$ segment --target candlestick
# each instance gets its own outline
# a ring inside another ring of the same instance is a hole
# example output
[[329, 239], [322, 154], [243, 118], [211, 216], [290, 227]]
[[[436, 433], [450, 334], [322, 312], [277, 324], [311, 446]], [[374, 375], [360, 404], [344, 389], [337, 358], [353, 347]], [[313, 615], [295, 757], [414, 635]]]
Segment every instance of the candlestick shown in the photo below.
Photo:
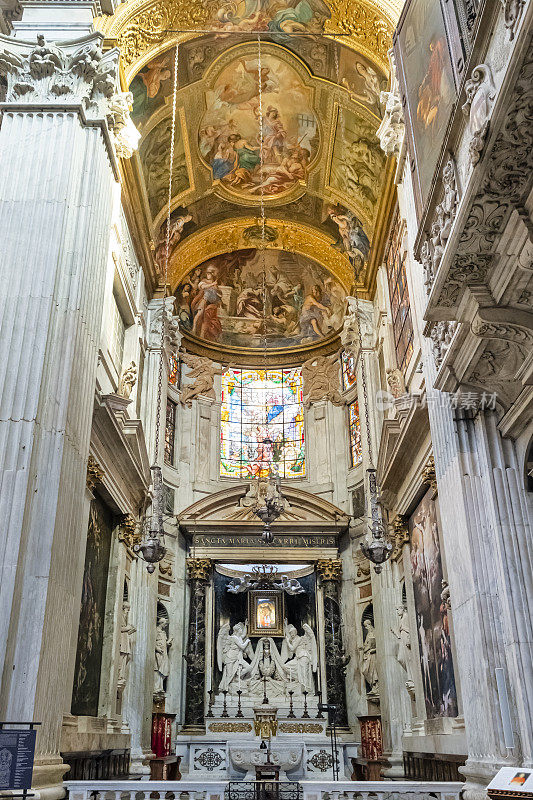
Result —
[[324, 717], [321, 709], [322, 699], [322, 692], [319, 691], [317, 692], [318, 696], [318, 712], [316, 716], [316, 719], [323, 719]]
[[223, 704], [223, 710], [221, 716], [225, 718], [229, 717], [229, 715], [227, 709], [227, 702], [226, 700], [228, 691], [224, 689], [223, 693], [224, 697]]
[[241, 705], [241, 696], [242, 692], [240, 689], [237, 691], [238, 699], [238, 708], [237, 712], [236, 717], [241, 718], [244, 716], [242, 712]]
[[263, 696], [262, 704], [268, 705], [269, 702], [266, 691], [266, 677], [263, 677], [264, 689], [264, 698]]
[[307, 699], [308, 691], [304, 689], [303, 693], [304, 697], [304, 711], [302, 715], [302, 718], [310, 718], [307, 707]]
[[293, 708], [293, 697], [294, 691], [290, 690], [289, 692], [290, 700], [290, 708], [288, 716], [288, 718], [295, 718], [295, 716]]
[[212, 710], [213, 702], [214, 702], [213, 698], [214, 692], [211, 688], [211, 690], [208, 690], [209, 697], [208, 706], [208, 710], [206, 716], [207, 717], [212, 717], [214, 716]]

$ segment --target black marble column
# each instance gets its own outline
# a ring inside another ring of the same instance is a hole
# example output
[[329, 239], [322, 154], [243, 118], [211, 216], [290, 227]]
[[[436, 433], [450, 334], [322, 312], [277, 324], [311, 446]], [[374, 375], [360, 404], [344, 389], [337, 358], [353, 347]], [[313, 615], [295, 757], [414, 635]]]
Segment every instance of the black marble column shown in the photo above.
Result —
[[187, 559], [188, 579], [190, 590], [190, 600], [187, 651], [185, 657], [187, 664], [185, 724], [197, 726], [204, 724], [204, 706], [206, 663], [206, 590], [209, 584], [211, 569], [211, 561], [207, 559], [192, 559]]
[[323, 591], [325, 649], [326, 666], [327, 703], [337, 705], [336, 721], [339, 726], [347, 726], [346, 691], [345, 681], [346, 667], [350, 659], [344, 652], [342, 637], [340, 600], [340, 588], [342, 576], [342, 564], [340, 560], [322, 560], [317, 563], [317, 570], [321, 580]]

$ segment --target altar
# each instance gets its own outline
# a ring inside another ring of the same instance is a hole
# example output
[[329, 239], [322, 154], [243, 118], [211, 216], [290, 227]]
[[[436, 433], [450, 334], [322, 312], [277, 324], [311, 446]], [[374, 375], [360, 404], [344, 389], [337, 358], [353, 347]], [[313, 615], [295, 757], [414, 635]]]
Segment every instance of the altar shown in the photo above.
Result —
[[[213, 562], [205, 557], [188, 561], [191, 595], [185, 723], [176, 735], [175, 753], [181, 757], [181, 772], [195, 780], [254, 780], [258, 769], [267, 763], [275, 766], [280, 781], [310, 779], [333, 780], [336, 761], [340, 777], [351, 777], [351, 759], [358, 756], [356, 737], [347, 726], [344, 675], [347, 662], [342, 646], [339, 607], [337, 593], [341, 570], [339, 559], [312, 563], [249, 563]], [[330, 726], [334, 706], [335, 732]]]

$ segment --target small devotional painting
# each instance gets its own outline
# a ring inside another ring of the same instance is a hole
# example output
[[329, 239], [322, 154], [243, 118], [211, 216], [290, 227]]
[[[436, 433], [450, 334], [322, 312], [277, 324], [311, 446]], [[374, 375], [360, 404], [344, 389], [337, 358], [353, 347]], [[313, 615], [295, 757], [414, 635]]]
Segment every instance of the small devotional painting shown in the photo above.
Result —
[[433, 176], [439, 157], [455, 96], [455, 84], [445, 20], [440, 0], [410, 0], [403, 13], [394, 38], [394, 47], [403, 102], [406, 112], [406, 123], [412, 157], [416, 165], [414, 172], [417, 208], [420, 215], [426, 203]]
[[253, 590], [248, 593], [248, 599], [249, 631], [251, 636], [263, 636], [266, 634], [273, 636], [283, 636], [283, 621], [284, 617], [283, 608], [283, 594], [281, 591], [263, 590]]

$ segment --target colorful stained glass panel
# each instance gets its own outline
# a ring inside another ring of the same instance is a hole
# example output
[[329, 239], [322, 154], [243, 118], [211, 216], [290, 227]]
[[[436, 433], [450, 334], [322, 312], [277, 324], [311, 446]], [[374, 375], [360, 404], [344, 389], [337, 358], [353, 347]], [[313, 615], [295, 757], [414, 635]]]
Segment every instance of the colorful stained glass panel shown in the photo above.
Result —
[[350, 447], [350, 459], [351, 467], [355, 467], [362, 463], [362, 455], [361, 432], [359, 411], [358, 402], [356, 401], [349, 406], [349, 425]]
[[221, 459], [220, 474], [224, 477], [240, 478], [266, 476], [270, 473], [278, 474], [283, 478], [305, 477], [305, 441], [301, 368], [292, 369], [266, 371], [229, 369], [222, 377], [221, 440]]
[[341, 354], [342, 376], [342, 386], [344, 392], [356, 384], [356, 367], [354, 355], [343, 350]]

